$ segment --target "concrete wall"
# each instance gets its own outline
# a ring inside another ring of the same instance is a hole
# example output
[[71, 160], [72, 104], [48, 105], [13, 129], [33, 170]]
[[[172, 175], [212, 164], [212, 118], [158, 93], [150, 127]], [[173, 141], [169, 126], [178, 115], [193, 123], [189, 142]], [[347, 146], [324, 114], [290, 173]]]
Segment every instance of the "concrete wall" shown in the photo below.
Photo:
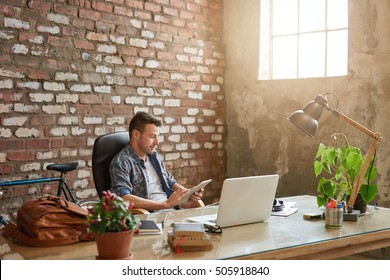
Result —
[[[382, 206], [390, 207], [389, 178], [389, 163], [387, 159], [390, 152], [389, 142], [390, 130], [388, 115], [390, 100], [390, 4], [388, 0], [349, 1], [349, 60], [348, 75], [344, 77], [288, 80], [257, 81], [259, 50], [259, 21], [260, 5], [258, 0], [248, 0], [242, 1], [224, 0], [224, 40], [226, 47], [226, 68], [225, 77], [227, 137], [226, 142], [227, 156], [227, 177], [274, 173], [282, 175], [278, 191], [279, 196], [302, 194], [316, 194], [317, 181], [313, 172], [313, 160], [319, 143], [333, 144], [330, 138], [331, 133], [342, 132], [346, 134], [351, 145], [360, 146], [363, 151], [367, 151], [370, 140], [366, 135], [347, 124], [328, 112], [324, 112], [320, 120], [320, 128], [315, 140], [303, 134], [286, 120], [289, 114], [302, 107], [320, 93], [332, 92], [338, 95], [340, 100], [340, 111], [374, 131], [380, 132], [384, 139], [378, 148], [377, 159], [379, 195], [376, 200]], [[331, 95], [328, 102], [334, 106], [336, 101]]]

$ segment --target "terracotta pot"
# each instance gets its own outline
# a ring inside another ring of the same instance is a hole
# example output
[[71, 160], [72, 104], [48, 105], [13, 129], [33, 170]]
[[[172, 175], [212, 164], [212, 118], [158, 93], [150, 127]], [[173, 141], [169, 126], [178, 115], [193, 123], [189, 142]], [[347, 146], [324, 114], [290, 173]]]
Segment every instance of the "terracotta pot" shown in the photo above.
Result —
[[95, 259], [132, 259], [131, 253], [131, 249], [133, 236], [133, 230], [128, 231], [116, 232], [108, 232], [101, 234], [95, 234], [96, 244], [97, 242], [98, 255]]

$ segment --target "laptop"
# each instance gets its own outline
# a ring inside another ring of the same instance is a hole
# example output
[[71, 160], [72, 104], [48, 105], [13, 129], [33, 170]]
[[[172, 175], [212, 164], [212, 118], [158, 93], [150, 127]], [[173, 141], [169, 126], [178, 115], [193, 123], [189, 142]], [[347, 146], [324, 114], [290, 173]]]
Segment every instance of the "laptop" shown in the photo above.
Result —
[[218, 213], [211, 215], [205, 215], [192, 217], [188, 217], [187, 220], [201, 223], [212, 226], [227, 227], [251, 223], [262, 222], [270, 218], [279, 178], [279, 175], [275, 174], [271, 175], [253, 176], [248, 177], [232, 178], [225, 179], [223, 183], [219, 204]]

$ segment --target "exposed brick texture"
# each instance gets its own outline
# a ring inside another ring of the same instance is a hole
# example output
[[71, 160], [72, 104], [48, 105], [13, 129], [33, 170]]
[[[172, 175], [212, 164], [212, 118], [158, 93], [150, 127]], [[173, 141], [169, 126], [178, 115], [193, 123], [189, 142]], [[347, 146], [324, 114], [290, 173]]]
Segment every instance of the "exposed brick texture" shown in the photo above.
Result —
[[[162, 119], [160, 152], [165, 159], [167, 167], [182, 184], [192, 186], [204, 179], [213, 178], [216, 183], [207, 189], [205, 200], [212, 201], [218, 194], [218, 183], [225, 174], [224, 134], [225, 130], [224, 78], [225, 52], [222, 42], [222, 0], [137, 1], [133, 0], [33, 0], [9, 0], [0, 2], [0, 180], [24, 179], [50, 175], [46, 168], [49, 163], [78, 161], [80, 165], [78, 171], [69, 173], [67, 177], [73, 191], [80, 200], [95, 195], [91, 166], [91, 158], [94, 139], [105, 133], [126, 130], [131, 116], [138, 111], [148, 111]], [[32, 197], [44, 193], [55, 193], [55, 185], [47, 184], [4, 188], [0, 212], [13, 215], [20, 205]]]

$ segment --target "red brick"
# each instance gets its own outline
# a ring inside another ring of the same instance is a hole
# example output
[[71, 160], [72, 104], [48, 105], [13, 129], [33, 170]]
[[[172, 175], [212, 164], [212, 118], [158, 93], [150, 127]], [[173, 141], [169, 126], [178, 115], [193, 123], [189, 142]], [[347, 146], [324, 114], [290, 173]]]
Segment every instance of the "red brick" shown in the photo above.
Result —
[[93, 20], [83, 19], [78, 18], [74, 18], [72, 21], [72, 25], [76, 28], [91, 30], [94, 30], [95, 26], [95, 24]]
[[127, 47], [119, 47], [120, 53], [126, 56], [136, 56], [137, 54], [137, 48], [133, 47], [125, 46]]
[[73, 137], [71, 138], [65, 138], [64, 141], [64, 147], [86, 147], [86, 138], [84, 137]]
[[102, 99], [101, 95], [89, 94], [83, 94], [79, 96], [81, 105], [82, 104], [101, 104], [102, 100]]
[[0, 138], [0, 149], [1, 151], [12, 150], [16, 150], [23, 149], [24, 147], [24, 140], [1, 140]]
[[138, 11], [138, 10], [134, 12], [135, 19], [136, 18], [142, 20], [151, 20], [152, 18], [152, 17], [151, 13], [142, 11]]
[[75, 107], [78, 113], [81, 115], [88, 114], [86, 115], [93, 114], [92, 107], [91, 105], [76, 104]]
[[108, 13], [112, 13], [113, 12], [113, 8], [112, 5], [105, 3], [96, 1], [92, 1], [92, 8], [96, 10]]
[[80, 18], [84, 18], [89, 19], [94, 21], [98, 21], [100, 17], [100, 13], [98, 12], [85, 9], [79, 9], [79, 16]]
[[150, 11], [156, 13], [160, 13], [161, 11], [161, 6], [153, 3], [147, 2], [145, 2], [145, 10]]
[[143, 2], [145, 1], [133, 0], [125, 0], [125, 4], [130, 7], [139, 9], [143, 9], [143, 4], [144, 4]]
[[13, 165], [9, 163], [0, 163], [0, 174], [9, 174], [13, 172]]
[[55, 4], [54, 7], [54, 11], [57, 13], [64, 15], [68, 15], [77, 16], [78, 10], [75, 6], [67, 5], [63, 5]]
[[187, 2], [187, 8], [188, 10], [196, 13], [200, 13], [202, 8], [199, 5], [192, 3]]
[[183, 8], [185, 8], [186, 4], [186, 1], [180, 0], [171, 0], [170, 2], [172, 6], [180, 9]]
[[156, 56], [156, 51], [149, 49], [144, 49], [139, 52], [139, 56], [145, 58], [155, 58]]
[[117, 105], [119, 106], [114, 106], [114, 114], [118, 115], [122, 115], [129, 116], [133, 115], [133, 110], [132, 105]]
[[50, 140], [48, 139], [28, 139], [30, 140], [26, 140], [26, 149], [49, 149], [50, 147]]
[[50, 80], [51, 77], [50, 76], [47, 71], [43, 70], [35, 69], [29, 69], [28, 72], [28, 76], [30, 79], [37, 80]]
[[[46, 11], [46, 12], [50, 11], [50, 3], [44, 2], [46, 1], [36, 0], [28, 0], [27, 5], [30, 9], [34, 9], [42, 11]], [[21, 0], [15, 0], [18, 1], [23, 1]]]
[[51, 146], [52, 150], [54, 148], [62, 148], [63, 146], [63, 139], [61, 138], [54, 138], [52, 139], [51, 140]]
[[9, 4], [13, 6], [15, 6], [22, 7], [23, 3], [23, 0], [2, 0], [2, 4]]
[[113, 14], [103, 13], [101, 16], [101, 20], [97, 23], [110, 23], [113, 25], [112, 27], [113, 32], [115, 28], [115, 25], [123, 25], [124, 23], [124, 19], [122, 16]]
[[[0, 4], [0, 14], [3, 14], [7, 16], [14, 16], [15, 12], [12, 6], [4, 5], [5, 4]], [[9, 0], [11, 1], [13, 0]]]
[[35, 126], [39, 126], [46, 125], [46, 126], [50, 125], [54, 125], [56, 122], [56, 120], [54, 116], [40, 115], [33, 115], [30, 120], [31, 125]]
[[12, 58], [10, 54], [2, 54], [4, 55], [0, 55], [0, 64], [3, 64], [12, 62]]
[[139, 68], [135, 70], [135, 76], [140, 77], [148, 77], [152, 76], [152, 71], [149, 69], [147, 69]]
[[147, 87], [151, 87], [162, 88], [164, 84], [164, 81], [160, 79], [147, 79], [146, 81], [146, 85]]
[[62, 38], [51, 36], [49, 36], [47, 41], [51, 46], [62, 47], [68, 48], [72, 47], [72, 43], [70, 39], [71, 38]]
[[92, 106], [92, 110], [95, 115], [112, 115], [113, 111], [112, 106], [110, 105], [102, 105], [98, 106]]
[[82, 49], [90, 50], [94, 50], [94, 44], [86, 40], [80, 39], [76, 39], [75, 41], [74, 39], [74, 44], [75, 48]]
[[16, 151], [12, 152], [9, 152], [7, 155], [7, 159], [13, 161], [18, 161], [16, 162], [23, 161], [29, 161], [34, 160], [34, 153], [30, 151]]

